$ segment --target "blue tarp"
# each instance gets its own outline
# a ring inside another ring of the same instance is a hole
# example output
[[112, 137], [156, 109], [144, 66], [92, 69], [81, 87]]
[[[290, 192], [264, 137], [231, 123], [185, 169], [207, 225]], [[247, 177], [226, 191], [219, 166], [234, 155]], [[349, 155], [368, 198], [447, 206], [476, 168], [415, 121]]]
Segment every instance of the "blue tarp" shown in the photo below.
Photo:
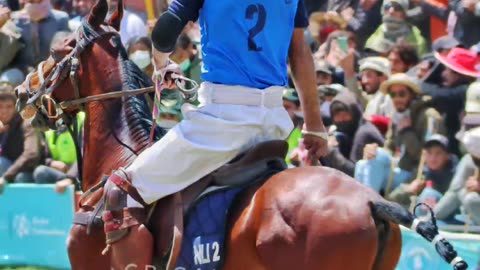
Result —
[[56, 193], [53, 185], [16, 184], [18, 185], [8, 185], [0, 196], [0, 265], [26, 265], [68, 269], [70, 265], [68, 259], [66, 251], [66, 240], [72, 224], [74, 209], [74, 191], [73, 187], [68, 188], [65, 193], [61, 194]]

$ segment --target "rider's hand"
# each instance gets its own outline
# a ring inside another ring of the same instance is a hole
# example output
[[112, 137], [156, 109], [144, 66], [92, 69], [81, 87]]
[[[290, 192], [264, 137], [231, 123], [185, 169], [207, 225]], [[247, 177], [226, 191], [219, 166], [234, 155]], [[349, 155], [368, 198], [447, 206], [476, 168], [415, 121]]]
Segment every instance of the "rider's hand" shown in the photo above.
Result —
[[[328, 141], [323, 138], [313, 135], [309, 134], [305, 134], [304, 136], [303, 134], [303, 143], [305, 147], [306, 150], [308, 150], [308, 154], [310, 158], [310, 159], [317, 160], [322, 157], [326, 156], [328, 153], [329, 148], [328, 147]], [[304, 123], [303, 130], [318, 132], [327, 132], [324, 130], [308, 129], [308, 127]]]
[[169, 54], [160, 52], [154, 48], [152, 50], [152, 61], [154, 68], [154, 79], [153, 77], [155, 83], [160, 83], [160, 86], [167, 89], [176, 89], [175, 81], [176, 80], [172, 78], [172, 74], [177, 74], [181, 75], [182, 74], [180, 66], [169, 59]]

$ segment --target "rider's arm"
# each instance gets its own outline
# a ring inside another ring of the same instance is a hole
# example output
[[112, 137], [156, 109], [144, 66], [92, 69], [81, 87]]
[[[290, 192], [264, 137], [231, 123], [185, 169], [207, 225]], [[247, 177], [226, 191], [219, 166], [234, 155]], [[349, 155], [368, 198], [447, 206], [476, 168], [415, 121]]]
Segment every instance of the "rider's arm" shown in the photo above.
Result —
[[299, 1], [299, 5], [296, 18], [295, 19], [295, 29], [291, 41], [289, 56], [289, 60], [295, 86], [299, 94], [300, 100], [303, 108], [306, 127], [308, 131], [324, 131], [325, 129], [320, 114], [319, 98], [317, 91], [312, 53], [304, 38], [304, 28], [309, 25], [305, 9], [303, 5], [303, 1]]
[[186, 24], [190, 21], [196, 21], [199, 15], [199, 11], [203, 4], [203, 0], [175, 0], [170, 6], [168, 10], [161, 15], [157, 21], [152, 33], [153, 49], [153, 57], [157, 68], [165, 67], [168, 62], [168, 58], [170, 54], [174, 49], [178, 38]]

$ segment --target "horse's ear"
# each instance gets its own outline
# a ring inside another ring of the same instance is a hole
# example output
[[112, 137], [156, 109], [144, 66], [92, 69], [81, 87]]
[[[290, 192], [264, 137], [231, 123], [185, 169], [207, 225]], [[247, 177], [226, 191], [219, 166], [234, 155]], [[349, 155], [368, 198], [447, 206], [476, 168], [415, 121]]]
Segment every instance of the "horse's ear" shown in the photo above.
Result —
[[105, 19], [106, 16], [108, 11], [108, 4], [106, 0], [97, 0], [96, 4], [94, 6], [91, 10], [87, 20], [90, 25], [94, 28], [96, 28], [102, 24]]
[[111, 17], [108, 22], [108, 24], [115, 28], [118, 31], [120, 31], [121, 19], [122, 21], [124, 11], [124, 7], [123, 0], [118, 0], [118, 3], [117, 8], [113, 15]]

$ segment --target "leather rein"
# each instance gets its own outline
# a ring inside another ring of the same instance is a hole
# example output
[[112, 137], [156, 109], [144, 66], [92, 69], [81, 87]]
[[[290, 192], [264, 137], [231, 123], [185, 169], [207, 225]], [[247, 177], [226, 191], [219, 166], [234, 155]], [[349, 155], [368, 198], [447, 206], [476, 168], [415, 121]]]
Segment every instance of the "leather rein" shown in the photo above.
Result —
[[[100, 27], [99, 31], [95, 31], [91, 25], [84, 21], [77, 31], [76, 42], [76, 47], [59, 62], [55, 66], [53, 71], [45, 78], [43, 68], [45, 61], [41, 62], [38, 66], [37, 72], [40, 82], [40, 86], [36, 91], [32, 91], [31, 86], [31, 79], [34, 73], [28, 74], [26, 78], [26, 89], [29, 96], [26, 106], [31, 108], [36, 112], [39, 108], [49, 119], [55, 119], [60, 117], [64, 114], [63, 110], [73, 107], [96, 101], [125, 97], [148, 93], [156, 91], [154, 86], [125, 91], [117, 91], [95, 95], [84, 97], [80, 97], [80, 90], [78, 82], [79, 57], [86, 47], [94, 42], [101, 37], [110, 34], [119, 37], [120, 35], [117, 30], [110, 26], [104, 25]], [[171, 77], [174, 81], [184, 99], [191, 100], [196, 97], [196, 92], [199, 86], [197, 82], [181, 75], [171, 73]], [[53, 92], [68, 75], [74, 89], [75, 99], [58, 103], [50, 96]], [[192, 88], [185, 88], [185, 82], [191, 82]], [[44, 100], [49, 100], [48, 106], [45, 105]], [[33, 116], [26, 118], [32, 118]]]

